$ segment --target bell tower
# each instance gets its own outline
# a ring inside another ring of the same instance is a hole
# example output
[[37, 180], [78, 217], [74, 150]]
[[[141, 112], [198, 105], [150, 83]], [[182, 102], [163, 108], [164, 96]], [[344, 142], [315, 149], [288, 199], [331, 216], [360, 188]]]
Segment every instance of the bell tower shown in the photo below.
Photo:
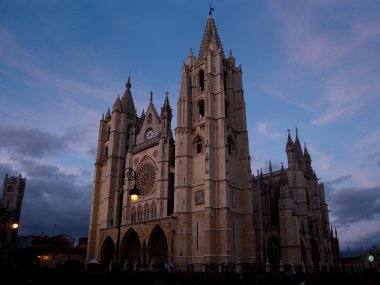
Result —
[[176, 225], [176, 241], [174, 254], [177, 263], [208, 264], [212, 266], [217, 264], [248, 263], [255, 263], [255, 239], [253, 226], [251, 174], [247, 126], [246, 121], [246, 109], [242, 84], [242, 67], [237, 65], [231, 51], [226, 59], [214, 20], [210, 12], [205, 29], [198, 57], [196, 58], [191, 49], [186, 63], [183, 63], [181, 84], [177, 107], [177, 126], [175, 130], [176, 141], [174, 211], [177, 218]]

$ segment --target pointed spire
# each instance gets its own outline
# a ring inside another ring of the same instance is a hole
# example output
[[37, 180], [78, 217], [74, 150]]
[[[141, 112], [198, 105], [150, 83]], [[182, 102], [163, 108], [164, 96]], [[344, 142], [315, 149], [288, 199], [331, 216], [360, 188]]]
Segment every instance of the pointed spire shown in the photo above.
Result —
[[281, 163], [280, 179], [280, 185], [283, 186], [287, 186], [288, 184], [287, 174], [283, 166], [283, 163]]
[[106, 113], [105, 120], [108, 121], [111, 119], [110, 110], [110, 109], [109, 107]]
[[306, 143], [304, 145], [304, 156], [306, 160], [310, 162], [311, 160], [311, 158], [307, 148]]
[[215, 40], [216, 46], [216, 47], [220, 48], [224, 58], [224, 54], [221, 41], [217, 30], [216, 25], [211, 15], [210, 15], [206, 24], [205, 30], [204, 32], [200, 50], [198, 58], [202, 58], [206, 55], [211, 43]]
[[194, 64], [195, 60], [195, 59], [192, 48], [190, 50], [189, 56], [187, 58], [188, 65], [190, 65], [190, 66]]
[[269, 163], [269, 172], [272, 173], [272, 165], [270, 160]]
[[154, 92], [150, 91], [150, 104], [153, 104], [153, 93]]
[[121, 104], [120, 96], [119, 95], [115, 101], [114, 106], [113, 104], [113, 109], [111, 110], [115, 111], [115, 110], [120, 112], [122, 111]]
[[335, 226], [335, 235], [336, 239], [338, 237], [337, 234], [337, 230]]
[[126, 89], [129, 90], [131, 89], [130, 76], [128, 76], [128, 79], [126, 85]]
[[296, 156], [298, 160], [302, 158], [300, 157], [303, 157], [302, 149], [299, 138], [298, 133], [298, 128], [296, 128], [296, 136], [294, 144], [295, 143]]
[[230, 48], [229, 56], [228, 60], [230, 63], [231, 64], [234, 66], [235, 66], [236, 62], [235, 58], [233, 56], [232, 51]]
[[288, 132], [287, 145], [290, 146], [294, 143], [293, 142], [291, 136], [290, 129], [287, 130]]
[[131, 86], [130, 76], [128, 76], [128, 79], [126, 85], [126, 89], [121, 99], [121, 105], [123, 112], [130, 113], [128, 114], [136, 115], [136, 110], [134, 104], [133, 98], [131, 92]]
[[296, 134], [295, 143], [300, 145], [298, 133], [298, 129], [296, 126]]
[[161, 109], [161, 117], [165, 117], [165, 116], [170, 119], [172, 118], [172, 110], [169, 102], [169, 98], [168, 97], [169, 93], [167, 90], [165, 93], [165, 97], [163, 107]]

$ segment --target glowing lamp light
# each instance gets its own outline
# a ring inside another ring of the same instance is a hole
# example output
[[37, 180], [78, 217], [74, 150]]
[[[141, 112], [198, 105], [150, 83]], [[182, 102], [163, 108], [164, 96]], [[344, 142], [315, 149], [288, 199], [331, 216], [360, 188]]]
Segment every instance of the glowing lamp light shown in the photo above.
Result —
[[129, 192], [130, 198], [132, 202], [136, 202], [137, 201], [140, 194], [140, 192], [136, 187], [136, 185], [134, 185], [132, 189]]
[[17, 223], [13, 223], [11, 227], [14, 229], [17, 229], [19, 226], [19, 224]]

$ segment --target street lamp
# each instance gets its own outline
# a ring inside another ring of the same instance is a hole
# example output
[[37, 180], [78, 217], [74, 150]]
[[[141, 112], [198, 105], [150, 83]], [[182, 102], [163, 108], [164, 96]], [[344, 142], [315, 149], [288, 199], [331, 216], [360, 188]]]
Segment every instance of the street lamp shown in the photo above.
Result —
[[[125, 184], [124, 183], [120, 190], [119, 196], [118, 211], [118, 217], [117, 232], [116, 253], [116, 267], [118, 270], [119, 264], [119, 259], [120, 237], [120, 231], [122, 219], [123, 198], [124, 196], [124, 188], [123, 188]], [[129, 181], [133, 181], [133, 188], [128, 192], [130, 196], [130, 198], [132, 202], [136, 202], [137, 201], [140, 194], [140, 192], [136, 186], [137, 174], [132, 168], [128, 167], [125, 170], [124, 178], [125, 178]], [[124, 180], [125, 183], [125, 179]]]
[[133, 187], [129, 192], [130, 198], [132, 202], [136, 202], [137, 201], [140, 194], [140, 192], [137, 188], [136, 185], [137, 175], [135, 171], [132, 168], [128, 167], [127, 167], [125, 171], [125, 177], [126, 177], [128, 181], [134, 181]]

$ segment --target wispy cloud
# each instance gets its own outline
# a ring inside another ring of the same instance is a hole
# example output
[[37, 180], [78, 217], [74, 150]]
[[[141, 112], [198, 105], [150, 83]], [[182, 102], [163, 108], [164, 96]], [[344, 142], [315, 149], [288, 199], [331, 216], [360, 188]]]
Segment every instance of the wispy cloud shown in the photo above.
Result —
[[360, 70], [358, 67], [354, 70], [342, 71], [338, 74], [333, 76], [325, 86], [323, 104], [327, 110], [318, 117], [313, 120], [312, 124], [320, 125], [329, 123], [335, 121], [348, 115], [354, 114], [355, 112], [380, 95], [379, 91], [380, 89], [380, 82], [377, 77], [373, 77], [376, 73], [366, 70]]
[[[302, 2], [302, 5], [288, 5], [288, 3], [273, 1], [271, 7], [280, 24], [280, 28], [285, 36], [283, 37], [287, 49], [289, 66], [282, 71], [285, 75], [294, 73], [293, 78], [301, 78], [304, 73], [315, 80], [319, 80], [318, 97], [309, 98], [308, 102], [318, 116], [312, 120], [311, 124], [318, 125], [327, 124], [355, 114], [356, 111], [361, 110], [376, 98], [380, 98], [380, 83], [378, 79], [380, 72], [380, 61], [378, 51], [375, 47], [379, 44], [380, 32], [380, 27], [377, 23], [379, 6], [372, 1], [366, 1], [367, 5], [352, 1], [348, 4], [344, 1], [336, 1], [332, 3], [330, 1]], [[367, 7], [374, 7], [374, 11], [368, 11]]]
[[4, 28], [0, 28], [0, 62], [26, 74], [29, 79], [41, 81], [44, 85], [51, 86], [59, 90], [73, 94], [77, 96], [95, 97], [98, 99], [104, 99], [113, 94], [110, 91], [98, 86], [95, 86], [81, 82], [69, 77], [60, 75], [55, 68], [47, 67], [48, 62], [43, 63], [39, 58], [35, 56], [26, 48], [19, 44], [17, 40], [9, 31]]
[[277, 139], [283, 137], [283, 133], [282, 133], [278, 131], [269, 130], [271, 123], [265, 122], [258, 122], [256, 126], [256, 132], [261, 136], [272, 139]]
[[307, 104], [302, 103], [298, 100], [294, 100], [292, 97], [285, 94], [280, 90], [274, 86], [272, 85], [266, 84], [262, 84], [258, 87], [266, 94], [280, 99], [283, 101], [307, 111], [313, 112], [313, 108]]

